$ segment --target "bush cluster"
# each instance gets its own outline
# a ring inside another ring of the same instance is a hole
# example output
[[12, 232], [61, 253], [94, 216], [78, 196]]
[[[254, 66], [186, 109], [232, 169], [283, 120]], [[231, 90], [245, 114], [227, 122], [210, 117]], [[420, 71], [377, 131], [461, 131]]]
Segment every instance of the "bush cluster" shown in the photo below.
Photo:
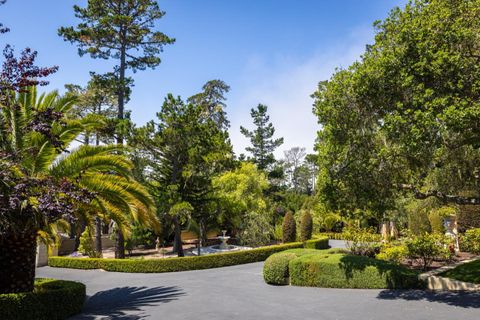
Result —
[[33, 292], [9, 294], [0, 294], [0, 319], [9, 320], [20, 320], [29, 319], [44, 320], [65, 319], [81, 311], [86, 297], [86, 290], [85, 285], [77, 282], [49, 279], [36, 279], [35, 284], [35, 288]]
[[376, 255], [376, 259], [392, 262], [397, 264], [401, 263], [403, 259], [405, 259], [408, 255], [408, 250], [406, 246], [402, 243], [392, 243], [384, 245], [381, 249], [380, 253]]
[[476, 229], [471, 229], [467, 230], [462, 238], [462, 249], [467, 252], [470, 252], [476, 254], [480, 254], [480, 228], [474, 228]]
[[227, 266], [264, 261], [271, 255], [275, 253], [290, 249], [303, 247], [303, 243], [298, 242], [285, 244], [240, 251], [200, 256], [162, 259], [148, 259], [144, 260], [134, 259], [112, 259], [90, 258], [52, 257], [49, 258], [49, 266], [53, 267], [57, 267], [81, 269], [102, 269], [108, 271], [138, 273], [158, 273], [205, 269]]
[[450, 249], [450, 244], [452, 240], [449, 238], [439, 234], [427, 234], [429, 233], [419, 236], [414, 236], [406, 240], [405, 244], [408, 252], [407, 254], [409, 258], [418, 260], [422, 266], [425, 271], [432, 263], [436, 259], [444, 260], [448, 260], [452, 258], [453, 253]]

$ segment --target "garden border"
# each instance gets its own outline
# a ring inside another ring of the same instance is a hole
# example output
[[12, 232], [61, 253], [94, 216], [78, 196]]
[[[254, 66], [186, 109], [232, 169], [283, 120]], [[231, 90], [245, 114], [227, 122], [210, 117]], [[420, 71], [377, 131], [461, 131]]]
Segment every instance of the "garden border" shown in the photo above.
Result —
[[[180, 257], [157, 259], [114, 259], [92, 258], [50, 257], [48, 262], [49, 266], [54, 267], [82, 269], [102, 269], [106, 271], [138, 273], [154, 273], [173, 272], [205, 269], [237, 265], [242, 264], [264, 261], [271, 255], [275, 253], [290, 249], [298, 248], [302, 248], [307, 244], [300, 242], [283, 244], [264, 247], [248, 250], [199, 256], [187, 257]], [[322, 243], [328, 245], [328, 239], [323, 237], [311, 240], [317, 243]]]

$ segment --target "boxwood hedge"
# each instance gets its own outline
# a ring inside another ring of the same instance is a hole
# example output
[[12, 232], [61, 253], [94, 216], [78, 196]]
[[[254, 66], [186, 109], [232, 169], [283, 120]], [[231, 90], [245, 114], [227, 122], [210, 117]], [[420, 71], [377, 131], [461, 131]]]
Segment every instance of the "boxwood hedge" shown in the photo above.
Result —
[[299, 242], [269, 246], [255, 249], [199, 256], [175, 258], [155, 259], [147, 259], [143, 260], [135, 259], [121, 259], [82, 258], [60, 257], [49, 257], [49, 266], [54, 267], [85, 269], [102, 269], [108, 271], [136, 273], [158, 273], [205, 269], [228, 266], [262, 261], [266, 260], [269, 256], [275, 253], [290, 249], [303, 247], [303, 243]]
[[423, 287], [423, 283], [419, 281], [418, 276], [416, 272], [388, 262], [366, 257], [347, 254], [339, 254], [320, 253], [304, 255], [290, 261], [289, 266], [290, 283], [293, 285], [322, 287], [341, 288], [392, 289], [402, 289]]
[[317, 249], [322, 250], [320, 249], [325, 249], [329, 248], [329, 238], [325, 236], [321, 236], [317, 237], [314, 237], [313, 239], [305, 241], [304, 246], [305, 248], [312, 249]]
[[65, 319], [81, 311], [86, 295], [86, 289], [84, 284], [76, 282], [51, 279], [36, 279], [34, 292], [7, 294], [0, 294], [0, 319], [5, 320], [22, 320], [27, 319], [46, 320]]

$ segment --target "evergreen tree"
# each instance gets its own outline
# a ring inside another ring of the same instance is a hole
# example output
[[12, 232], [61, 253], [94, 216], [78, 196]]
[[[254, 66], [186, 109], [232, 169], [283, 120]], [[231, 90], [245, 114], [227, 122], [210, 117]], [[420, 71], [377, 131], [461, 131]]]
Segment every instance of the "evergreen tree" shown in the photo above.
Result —
[[306, 241], [310, 239], [311, 239], [312, 235], [313, 227], [313, 222], [312, 217], [309, 210], [301, 210], [303, 211], [301, 216], [300, 227], [300, 235], [301, 241]]
[[296, 223], [293, 215], [291, 211], [288, 211], [285, 216], [284, 218], [283, 225], [283, 243], [294, 242], [296, 241]]
[[[78, 52], [80, 56], [88, 54], [93, 58], [112, 59], [117, 61], [114, 72], [117, 90], [117, 118], [120, 123], [124, 122], [126, 97], [131, 83], [126, 76], [127, 69], [134, 71], [154, 68], [160, 64], [161, 60], [159, 56], [166, 44], [173, 44], [175, 40], [158, 31], [154, 31], [155, 23], [164, 16], [165, 12], [161, 11], [156, 1], [150, 0], [113, 0], [109, 1], [97, 0], [89, 0], [86, 9], [75, 4], [74, 9], [75, 15], [82, 21], [75, 27], [61, 27], [57, 32], [65, 40], [78, 45]], [[116, 258], [125, 258], [124, 238], [120, 231], [117, 236], [116, 247]], [[117, 143], [123, 144], [123, 132], [117, 135]]]
[[249, 139], [253, 147], [248, 147], [245, 149], [253, 155], [253, 161], [260, 170], [267, 170], [275, 161], [273, 153], [276, 148], [283, 144], [284, 138], [273, 139], [275, 129], [269, 119], [267, 112], [268, 107], [265, 105], [259, 104], [257, 109], [251, 109], [251, 116], [256, 127], [252, 132], [243, 127], [240, 127], [241, 133]]

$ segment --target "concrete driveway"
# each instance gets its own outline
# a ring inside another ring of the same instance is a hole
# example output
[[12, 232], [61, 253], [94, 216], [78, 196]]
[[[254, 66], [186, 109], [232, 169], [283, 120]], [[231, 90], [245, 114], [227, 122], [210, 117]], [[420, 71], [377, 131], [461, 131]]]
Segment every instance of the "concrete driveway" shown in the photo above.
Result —
[[243, 265], [205, 270], [157, 274], [134, 274], [107, 272], [98, 270], [84, 270], [64, 269], [45, 267], [37, 269], [37, 276], [80, 281], [86, 284], [89, 297], [84, 308], [84, 312], [72, 319], [155, 319], [182, 320], [270, 319], [274, 320], [289, 319], [326, 319], [330, 320], [351, 319], [365, 320], [370, 319], [406, 320], [480, 319], [480, 293], [435, 293], [420, 291], [363, 290], [310, 288], [288, 286], [278, 287], [265, 284], [262, 277], [263, 262]]

